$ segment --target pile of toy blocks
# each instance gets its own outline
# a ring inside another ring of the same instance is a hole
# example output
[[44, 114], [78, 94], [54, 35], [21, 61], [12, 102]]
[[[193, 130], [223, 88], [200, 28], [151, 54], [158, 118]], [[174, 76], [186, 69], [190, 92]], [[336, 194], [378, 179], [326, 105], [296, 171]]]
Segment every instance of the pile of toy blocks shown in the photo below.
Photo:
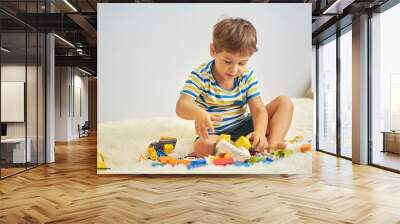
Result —
[[[143, 153], [139, 157], [139, 161], [148, 160], [153, 160], [152, 167], [160, 166], [164, 166], [168, 164], [172, 166], [181, 165], [179, 164], [185, 165], [189, 169], [205, 166], [211, 164], [218, 166], [234, 165], [235, 166], [249, 166], [256, 163], [263, 163], [269, 164], [275, 160], [290, 156], [293, 154], [293, 150], [289, 149], [282, 149], [276, 150], [270, 153], [260, 154], [256, 152], [251, 148], [251, 144], [248, 138], [242, 136], [234, 142], [231, 141], [231, 135], [221, 134], [216, 145], [216, 151], [215, 155], [200, 159], [194, 158], [191, 159], [177, 158], [167, 155], [172, 153], [175, 148], [177, 140], [176, 138], [166, 137], [161, 137], [159, 141], [152, 142], [147, 149], [149, 155], [147, 158]], [[311, 144], [302, 144], [298, 150], [303, 153], [311, 150]], [[299, 142], [303, 138], [300, 136], [297, 136], [288, 142], [292, 143]]]
[[173, 166], [181, 164], [187, 165], [190, 161], [191, 160], [187, 160], [173, 157], [168, 155], [174, 151], [176, 145], [177, 139], [172, 137], [168, 137], [162, 136], [159, 141], [152, 142], [148, 147], [147, 151], [149, 155], [147, 158], [144, 154], [139, 155], [138, 161], [151, 160], [156, 162], [152, 163], [153, 166], [158, 166], [158, 165], [162, 166], [168, 164], [172, 165]]
[[220, 136], [216, 146], [217, 151], [216, 156], [211, 156], [210, 161], [215, 165], [219, 166], [224, 165], [245, 166], [249, 166], [255, 163], [259, 163], [260, 162], [265, 163], [269, 163], [273, 162], [273, 155], [264, 155], [258, 154], [251, 148], [251, 144], [248, 138], [242, 136], [234, 142], [231, 141], [231, 136], [223, 134]]

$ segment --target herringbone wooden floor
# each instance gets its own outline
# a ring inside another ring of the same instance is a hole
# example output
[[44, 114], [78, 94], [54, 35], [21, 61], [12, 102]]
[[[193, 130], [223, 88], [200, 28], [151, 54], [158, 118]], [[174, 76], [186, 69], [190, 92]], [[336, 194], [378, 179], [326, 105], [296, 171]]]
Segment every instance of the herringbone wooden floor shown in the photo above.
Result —
[[400, 223], [400, 175], [371, 167], [355, 165], [348, 161], [318, 152], [314, 153], [313, 175], [294, 175], [287, 178], [279, 176], [257, 175], [214, 176], [210, 175], [194, 176], [136, 176], [132, 175], [112, 176], [97, 176], [95, 167], [96, 159], [96, 139], [91, 137], [66, 144], [56, 144], [56, 163], [40, 167], [7, 179], [0, 181], [0, 223], [180, 223], [375, 223]]

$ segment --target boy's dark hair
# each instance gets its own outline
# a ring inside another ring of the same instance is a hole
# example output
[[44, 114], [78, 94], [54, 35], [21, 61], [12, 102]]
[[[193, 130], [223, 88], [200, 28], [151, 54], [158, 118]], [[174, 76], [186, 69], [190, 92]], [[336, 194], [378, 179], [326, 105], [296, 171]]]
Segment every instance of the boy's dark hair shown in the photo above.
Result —
[[256, 30], [252, 24], [248, 21], [244, 19], [238, 18], [228, 18], [222, 20], [214, 25], [213, 36], [213, 43], [215, 50], [217, 53], [224, 50], [230, 53], [239, 53], [243, 55], [250, 55], [257, 51], [257, 37]]

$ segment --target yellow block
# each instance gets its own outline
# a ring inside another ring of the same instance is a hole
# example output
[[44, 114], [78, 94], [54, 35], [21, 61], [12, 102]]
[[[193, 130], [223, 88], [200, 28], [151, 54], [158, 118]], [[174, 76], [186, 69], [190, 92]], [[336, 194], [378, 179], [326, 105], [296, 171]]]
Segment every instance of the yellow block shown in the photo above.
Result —
[[150, 155], [151, 160], [155, 161], [158, 160], [157, 152], [156, 152], [155, 148], [151, 147], [150, 148], [149, 146], [148, 151]]
[[231, 141], [231, 136], [226, 134], [221, 134], [219, 137], [218, 141], [222, 140], [226, 140], [229, 144]]
[[165, 144], [163, 148], [164, 152], [168, 154], [173, 152], [174, 148], [175, 147], [171, 144]]
[[249, 139], [244, 136], [242, 136], [235, 142], [235, 146], [239, 148], [241, 147], [245, 148], [249, 150], [251, 148], [251, 144], [249, 140]]
[[97, 169], [107, 169], [107, 166], [103, 155], [99, 152], [97, 154]]

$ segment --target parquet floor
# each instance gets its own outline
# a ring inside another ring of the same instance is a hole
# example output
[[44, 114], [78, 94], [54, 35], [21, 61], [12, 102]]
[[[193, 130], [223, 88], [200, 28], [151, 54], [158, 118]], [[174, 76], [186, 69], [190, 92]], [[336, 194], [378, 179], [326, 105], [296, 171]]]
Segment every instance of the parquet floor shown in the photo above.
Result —
[[375, 223], [400, 223], [400, 175], [372, 167], [355, 165], [348, 161], [318, 152], [314, 153], [313, 175], [295, 175], [287, 177], [264, 175], [254, 175], [214, 176], [210, 175], [186, 176], [163, 175], [151, 176], [124, 175], [114, 176], [97, 176], [95, 167], [96, 159], [96, 137], [91, 137], [66, 144], [56, 144], [56, 163], [40, 167], [0, 181], [0, 223], [222, 223]]
[[25, 167], [21, 168], [1, 168], [1, 173], [2, 177], [6, 177], [11, 175], [25, 170]]

